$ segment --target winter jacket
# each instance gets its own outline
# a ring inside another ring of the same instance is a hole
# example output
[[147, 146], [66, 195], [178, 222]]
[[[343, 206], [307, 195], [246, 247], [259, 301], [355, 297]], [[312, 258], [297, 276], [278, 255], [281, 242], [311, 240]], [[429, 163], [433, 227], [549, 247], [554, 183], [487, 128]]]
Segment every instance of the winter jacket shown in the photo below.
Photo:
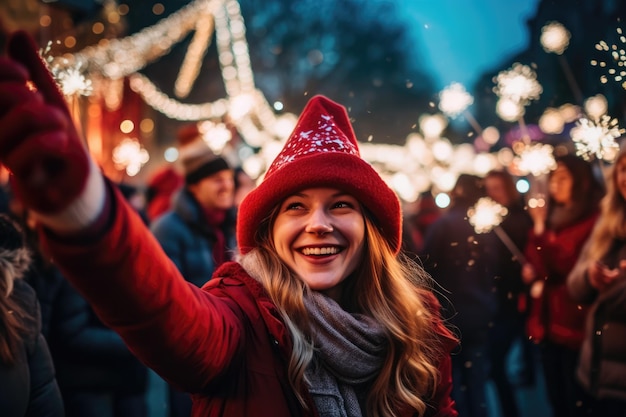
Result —
[[539, 280], [544, 280], [544, 286], [540, 298], [532, 299], [527, 324], [527, 328], [530, 338], [536, 342], [546, 339], [574, 350], [580, 349], [584, 335], [583, 330], [587, 308], [574, 301], [568, 292], [566, 282], [568, 276], [578, 259], [584, 244], [589, 236], [598, 216], [598, 211], [593, 213], [569, 225], [557, 230], [548, 229], [540, 235], [535, 235], [533, 230], [530, 231], [525, 253], [527, 260], [533, 267]]
[[[111, 199], [110, 223], [104, 232], [87, 240], [63, 241], [48, 234], [42, 235], [42, 240], [66, 276], [90, 302], [101, 319], [121, 335], [134, 353], [170, 383], [192, 394], [194, 402], [192, 417], [224, 416], [233, 417], [256, 416], [288, 417], [317, 415], [310, 397], [303, 393], [308, 399], [309, 411], [305, 411], [297, 401], [287, 377], [287, 363], [292, 346], [289, 333], [276, 308], [261, 285], [245, 273], [239, 264], [230, 262], [223, 265], [202, 289], [187, 282], [137, 215], [113, 190], [116, 197]], [[451, 387], [450, 360], [446, 351], [440, 362], [441, 381], [431, 401], [433, 408], [428, 416], [457, 416], [449, 395]], [[411, 412], [402, 415], [412, 416]]]
[[15, 286], [11, 295], [22, 303], [26, 311], [36, 313], [36, 320], [20, 347], [16, 363], [10, 366], [0, 364], [0, 416], [5, 417], [64, 417], [64, 408], [55, 377], [54, 367], [46, 341], [41, 333], [41, 323], [38, 303], [34, 290], [25, 282], [21, 280], [15, 280]]
[[[206, 221], [202, 209], [189, 191], [184, 189], [174, 197], [172, 210], [168, 211], [153, 222], [151, 228], [154, 234], [166, 253], [176, 265], [186, 279], [200, 288], [209, 279], [217, 266], [213, 256], [213, 246], [216, 242], [215, 231]], [[235, 223], [235, 214], [230, 212], [221, 228], [224, 235], [228, 251], [233, 252], [236, 247], [236, 242], [234, 229]]]
[[[588, 259], [581, 258], [568, 277], [568, 286], [571, 296], [578, 302], [591, 305], [588, 314], [585, 327], [585, 335], [580, 354], [577, 375], [583, 386], [594, 396], [598, 398], [609, 398], [626, 400], [626, 277], [623, 273], [610, 287], [600, 293], [590, 285], [587, 273]], [[615, 241], [611, 250], [606, 258], [601, 261], [610, 268], [616, 268], [621, 260], [626, 259], [626, 241]]]
[[487, 339], [490, 324], [494, 317], [497, 305], [494, 289], [496, 272], [494, 268], [497, 264], [496, 237], [492, 234], [477, 234], [467, 219], [468, 206], [463, 204], [452, 207], [429, 227], [425, 237], [423, 249], [420, 255], [426, 270], [442, 288], [439, 293], [444, 315], [461, 333], [463, 343], [484, 343]]

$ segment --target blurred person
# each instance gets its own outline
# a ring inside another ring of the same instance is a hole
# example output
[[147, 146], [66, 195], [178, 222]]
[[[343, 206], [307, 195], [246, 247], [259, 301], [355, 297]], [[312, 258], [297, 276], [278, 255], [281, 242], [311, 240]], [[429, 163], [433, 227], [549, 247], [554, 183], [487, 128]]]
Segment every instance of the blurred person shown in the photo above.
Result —
[[[193, 395], [195, 416], [416, 416], [457, 417], [450, 395], [450, 351], [457, 342], [440, 320], [428, 277], [418, 265], [401, 256], [401, 214], [399, 200], [367, 161], [362, 160], [346, 109], [324, 97], [314, 96], [305, 108], [292, 135], [267, 172], [262, 183], [242, 201], [238, 223], [239, 260], [222, 265], [202, 289], [186, 281], [132, 208], [94, 165], [71, 123], [69, 113], [31, 39], [19, 31], [9, 42], [10, 57], [0, 60], [4, 73], [0, 80], [0, 98], [15, 92], [11, 102], [0, 101], [0, 161], [18, 174], [16, 183], [23, 202], [37, 213], [42, 241], [69, 280], [90, 300], [102, 320], [118, 330], [133, 351], [164, 377]], [[53, 173], [46, 170], [45, 183], [31, 182], [31, 174], [47, 167], [48, 157], [58, 162]], [[31, 109], [54, 120], [25, 121]], [[61, 139], [50, 146], [41, 152], [40, 142], [52, 136]], [[36, 91], [25, 84], [26, 67]], [[63, 201], [58, 201], [59, 189], [67, 192]], [[16, 134], [20, 139], [13, 148], [9, 145]]]
[[[183, 126], [178, 132], [179, 156], [184, 172], [184, 185], [174, 197], [171, 208], [154, 221], [151, 225], [151, 230], [169, 257], [175, 264], [185, 279], [198, 287], [202, 287], [220, 265], [233, 258], [236, 247], [235, 227], [236, 211], [234, 204], [235, 190], [234, 172], [225, 159], [213, 153], [202, 137], [196, 123]], [[170, 386], [169, 392], [170, 404], [170, 417], [189, 417], [192, 405], [190, 396]]]
[[19, 220], [25, 233], [27, 245], [32, 255], [32, 261], [24, 277], [36, 293], [41, 307], [42, 333], [48, 343], [56, 371], [57, 380], [65, 407], [64, 417], [147, 417], [148, 412], [146, 398], [148, 370], [129, 350], [119, 335], [100, 321], [89, 304], [64, 278], [51, 259], [42, 252], [39, 244], [34, 217], [23, 206], [21, 212], [12, 213]]
[[596, 400], [589, 415], [608, 417], [626, 417], [626, 150], [621, 150], [606, 180], [607, 192], [602, 201], [600, 216], [575, 265], [567, 279], [569, 293], [576, 302], [590, 306], [586, 321], [583, 340], [577, 368], [577, 377], [586, 391]]
[[493, 289], [495, 276], [494, 268], [497, 258], [495, 236], [491, 234], [477, 234], [468, 220], [468, 209], [476, 204], [479, 199], [485, 195], [481, 178], [468, 174], [460, 174], [451, 192], [451, 206], [427, 229], [420, 257], [426, 269], [441, 288], [440, 299], [444, 317], [455, 331], [459, 331], [461, 342], [460, 349], [452, 355], [453, 375], [453, 397], [457, 404], [460, 416], [476, 417], [488, 415], [486, 385], [488, 381], [488, 342], [489, 328], [496, 312], [496, 301]]
[[524, 253], [527, 261], [522, 270], [523, 281], [530, 286], [530, 307], [526, 325], [529, 338], [540, 346], [541, 360], [548, 397], [555, 417], [587, 415], [586, 408], [591, 400], [576, 380], [575, 375], [577, 360], [584, 335], [584, 324], [588, 309], [570, 297], [565, 280], [577, 261], [582, 247], [589, 236], [599, 214], [599, 202], [604, 189], [595, 178], [590, 163], [572, 154], [555, 157], [556, 167], [548, 176], [548, 194], [546, 204], [527, 209], [533, 220], [533, 224]]
[[39, 306], [35, 292], [22, 278], [31, 264], [31, 255], [27, 246], [25, 236], [19, 225], [9, 215], [2, 213], [0, 217], [0, 409], [2, 417], [61, 417], [65, 416], [63, 403], [55, 376], [55, 371], [46, 340], [41, 332], [41, 320]]
[[[504, 243], [498, 239], [498, 248], [499, 254], [495, 284], [497, 303], [497, 311], [490, 332], [489, 353], [490, 363], [490, 372], [503, 415], [507, 417], [519, 417], [519, 410], [514, 389], [510, 380], [508, 362], [514, 346], [520, 346], [520, 354], [517, 361], [526, 377], [533, 374], [534, 370], [531, 347], [526, 337], [525, 326], [526, 311], [520, 304], [526, 300], [526, 287], [521, 277], [522, 259], [518, 259]], [[506, 208], [507, 212], [499, 226], [519, 251], [525, 248], [529, 232], [532, 227], [532, 219], [524, 208], [522, 198], [515, 186], [514, 178], [506, 170], [492, 170], [487, 173], [484, 179], [486, 195], [497, 203]]]
[[406, 251], [417, 254], [423, 249], [423, 245], [424, 237], [429, 226], [437, 220], [441, 214], [442, 210], [436, 205], [434, 197], [430, 191], [422, 192], [415, 204], [415, 209], [413, 213], [409, 213], [405, 216], [404, 229], [403, 233], [404, 239], [403, 246]]

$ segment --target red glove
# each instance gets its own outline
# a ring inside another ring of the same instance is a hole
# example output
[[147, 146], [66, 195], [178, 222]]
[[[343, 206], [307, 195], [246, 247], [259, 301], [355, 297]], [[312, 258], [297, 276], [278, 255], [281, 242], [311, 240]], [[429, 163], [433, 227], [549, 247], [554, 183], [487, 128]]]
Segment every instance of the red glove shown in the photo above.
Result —
[[26, 207], [44, 215], [52, 215], [61, 212], [76, 200], [84, 192], [92, 165], [87, 151], [77, 133], [63, 96], [38, 52], [36, 44], [28, 34], [19, 30], [10, 37], [7, 49], [9, 57], [0, 57], [0, 162], [7, 167], [12, 174], [12, 184], [16, 194]]

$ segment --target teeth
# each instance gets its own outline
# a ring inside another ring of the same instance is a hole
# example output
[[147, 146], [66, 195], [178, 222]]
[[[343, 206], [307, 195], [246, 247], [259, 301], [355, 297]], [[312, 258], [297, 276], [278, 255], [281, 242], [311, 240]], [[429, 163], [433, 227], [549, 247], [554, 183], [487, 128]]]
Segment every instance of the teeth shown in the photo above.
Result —
[[324, 248], [304, 248], [301, 252], [305, 255], [326, 255], [335, 254], [339, 252], [339, 251], [337, 247], [326, 247]]

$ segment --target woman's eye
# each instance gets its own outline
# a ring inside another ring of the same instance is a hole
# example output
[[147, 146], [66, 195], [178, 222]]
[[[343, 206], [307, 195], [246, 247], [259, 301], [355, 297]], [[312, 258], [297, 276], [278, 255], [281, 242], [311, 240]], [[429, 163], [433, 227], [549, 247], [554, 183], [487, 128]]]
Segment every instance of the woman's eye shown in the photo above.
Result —
[[298, 209], [302, 207], [302, 204], [298, 202], [291, 202], [293, 203], [288, 203], [285, 208], [285, 210], [294, 210]]
[[351, 203], [343, 201], [339, 201], [341, 202], [336, 202], [333, 207], [336, 208], [352, 208], [353, 206]]

